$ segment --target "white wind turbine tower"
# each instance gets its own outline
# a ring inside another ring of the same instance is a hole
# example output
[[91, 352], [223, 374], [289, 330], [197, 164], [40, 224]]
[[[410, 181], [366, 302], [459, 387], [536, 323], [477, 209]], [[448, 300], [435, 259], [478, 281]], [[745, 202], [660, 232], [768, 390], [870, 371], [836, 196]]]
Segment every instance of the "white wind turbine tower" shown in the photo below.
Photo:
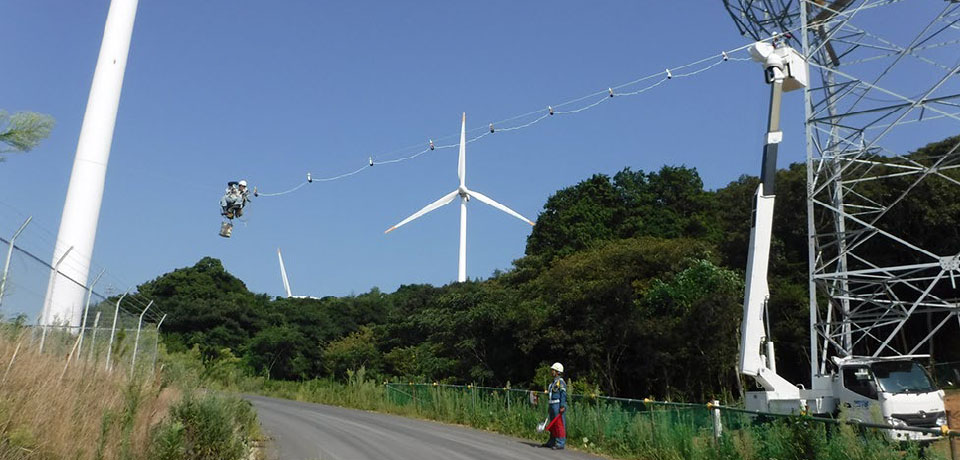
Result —
[[465, 184], [465, 151], [466, 145], [465, 112], [462, 119], [458, 166], [459, 187], [452, 192], [432, 203], [385, 231], [388, 233], [407, 223], [440, 207], [453, 202], [458, 195], [461, 200], [459, 255], [458, 282], [464, 282], [466, 278], [466, 204], [472, 197], [480, 201], [496, 208], [532, 225], [535, 223], [509, 208], [478, 192], [468, 189]]

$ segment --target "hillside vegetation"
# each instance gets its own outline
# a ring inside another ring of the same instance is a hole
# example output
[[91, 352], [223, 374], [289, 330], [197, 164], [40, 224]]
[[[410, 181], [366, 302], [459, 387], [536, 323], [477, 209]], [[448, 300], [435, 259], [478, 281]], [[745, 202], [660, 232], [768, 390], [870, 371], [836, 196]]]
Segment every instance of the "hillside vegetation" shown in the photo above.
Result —
[[[759, 180], [747, 175], [718, 190], [705, 190], [696, 169], [667, 165], [655, 173], [626, 169], [611, 177], [599, 174], [554, 193], [547, 201], [522, 256], [506, 271], [494, 273], [489, 279], [443, 286], [407, 285], [388, 295], [375, 288], [365, 294], [316, 300], [275, 298], [249, 292], [242, 281], [229, 274], [218, 260], [209, 257], [140, 285], [139, 294], [160, 303], [168, 314], [163, 341], [170, 352], [194, 352], [205, 364], [205, 373], [227, 379], [248, 375], [285, 380], [304, 380], [322, 377], [345, 378], [349, 370], [363, 368], [376, 378], [539, 387], [538, 369], [561, 360], [577, 383], [604, 394], [702, 401], [743, 391], [735, 369], [752, 198]], [[778, 172], [778, 197], [771, 262], [771, 319], [779, 356], [778, 371], [796, 383], [808, 383], [807, 246], [805, 204], [806, 172], [801, 163]], [[913, 243], [946, 253], [957, 240], [942, 237], [958, 232], [957, 189], [930, 179], [887, 215], [896, 220]], [[960, 336], [942, 333], [933, 344], [939, 361], [960, 359]], [[918, 162], [955, 144], [957, 137], [922, 148], [912, 156]], [[925, 324], [909, 324], [903, 331], [905, 341], [925, 328]], [[889, 193], [890, 189], [864, 188], [865, 195]], [[888, 247], [865, 248], [890, 258]], [[936, 228], [923, 227], [918, 216]]]

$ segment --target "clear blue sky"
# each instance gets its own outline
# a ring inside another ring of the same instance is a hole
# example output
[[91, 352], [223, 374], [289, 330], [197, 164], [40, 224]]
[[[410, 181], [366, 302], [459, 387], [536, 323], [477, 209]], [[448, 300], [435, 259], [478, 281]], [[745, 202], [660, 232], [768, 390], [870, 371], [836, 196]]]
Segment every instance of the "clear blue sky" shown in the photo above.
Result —
[[[230, 239], [219, 238], [218, 200], [227, 180], [245, 178], [266, 193], [297, 186], [308, 171], [319, 177], [350, 171], [395, 149], [458, 133], [460, 112], [466, 112], [468, 130], [746, 44], [718, 1], [639, 2], [515, 1], [465, 2], [164, 1], [140, 2], [110, 161], [94, 257], [95, 266], [106, 267], [113, 283], [140, 283], [209, 255], [218, 258], [254, 292], [283, 293], [275, 251], [281, 246], [295, 295], [342, 295], [415, 283], [445, 284], [456, 278], [459, 207], [450, 205], [385, 236], [382, 231], [456, 187], [456, 149], [436, 151], [409, 162], [380, 166], [335, 183], [315, 183], [287, 196], [256, 199]], [[624, 167], [646, 170], [681, 164], [697, 168], [709, 188], [720, 188], [740, 175], [758, 173], [768, 91], [758, 64], [732, 61], [690, 79], [674, 79], [642, 96], [618, 99], [577, 115], [552, 117], [529, 129], [489, 136], [467, 148], [468, 185], [535, 220], [550, 193], [598, 173], [612, 174]], [[36, 0], [6, 2], [0, 15], [0, 42], [5, 43], [0, 85], [0, 109], [46, 112], [58, 120], [52, 136], [31, 153], [11, 157], [0, 165], [0, 231], [7, 237], [26, 213], [36, 218], [26, 243], [48, 260], [51, 255], [109, 2]], [[468, 276], [484, 278], [522, 256], [531, 227], [492, 208], [471, 201], [468, 222]], [[785, 100], [785, 140], [779, 165], [804, 160], [801, 95], [793, 92]]]

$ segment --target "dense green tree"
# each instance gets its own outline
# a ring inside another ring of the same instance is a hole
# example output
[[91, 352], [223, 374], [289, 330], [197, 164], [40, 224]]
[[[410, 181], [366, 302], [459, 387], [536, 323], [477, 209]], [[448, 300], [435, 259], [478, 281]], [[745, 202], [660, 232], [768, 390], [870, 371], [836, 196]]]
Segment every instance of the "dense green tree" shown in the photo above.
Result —
[[[388, 295], [375, 288], [365, 294], [317, 299], [270, 298], [249, 292], [243, 282], [229, 274], [217, 259], [206, 258], [141, 285], [136, 295], [154, 300], [169, 315], [163, 329], [169, 351], [197, 349], [213, 372], [227, 362], [234, 371], [241, 361], [246, 372], [282, 379], [342, 377], [361, 366], [390, 379], [540, 386], [537, 373], [556, 360], [563, 362], [580, 388], [598, 388], [607, 394], [702, 400], [738, 389], [736, 370], [743, 296], [743, 281], [757, 178], [746, 175], [716, 191], [706, 191], [694, 168], [667, 166], [654, 173], [624, 169], [613, 176], [595, 175], [550, 197], [527, 244], [526, 255], [515, 261], [513, 269], [495, 273], [490, 279], [442, 286], [407, 285]], [[809, 384], [806, 180], [805, 165], [795, 164], [777, 172], [777, 197], [771, 255], [769, 309], [773, 340], [777, 343], [778, 371], [792, 382]], [[960, 202], [956, 188], [960, 173], [944, 167], [918, 180], [922, 174], [896, 175], [862, 184], [849, 199], [886, 203], [881, 224], [897, 227], [910, 241], [944, 255], [957, 254]], [[914, 167], [932, 164], [960, 140], [955, 138], [920, 149], [907, 160]], [[940, 360], [959, 359], [956, 334], [942, 334], [932, 346]], [[879, 262], [901, 260], [898, 250], [871, 240], [860, 248]], [[902, 331], [901, 340], [912, 340], [939, 318], [919, 318]], [[905, 169], [877, 156], [870, 166], [880, 173]], [[959, 298], [946, 281], [937, 293], [943, 298]], [[95, 308], [112, 308], [116, 297]], [[912, 194], [897, 199], [908, 188]]]
[[302, 335], [295, 327], [286, 326], [271, 326], [261, 331], [252, 338], [247, 346], [245, 359], [253, 370], [260, 375], [264, 375], [269, 378], [294, 379], [307, 377], [307, 372], [313, 363], [307, 360], [302, 350], [307, 345]]
[[358, 330], [328, 344], [324, 349], [323, 356], [325, 369], [333, 376], [343, 378], [347, 375], [347, 371], [363, 368], [374, 373], [378, 373], [381, 367], [382, 356], [377, 347], [377, 341], [373, 329], [367, 326], [363, 326]]

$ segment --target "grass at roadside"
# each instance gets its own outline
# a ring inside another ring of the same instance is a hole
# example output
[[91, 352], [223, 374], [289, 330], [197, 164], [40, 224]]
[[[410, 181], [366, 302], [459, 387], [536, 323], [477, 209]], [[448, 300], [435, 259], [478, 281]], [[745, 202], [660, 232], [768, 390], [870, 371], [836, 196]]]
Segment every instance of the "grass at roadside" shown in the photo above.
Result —
[[[887, 442], [879, 432], [858, 432], [851, 426], [827, 426], [807, 420], [781, 421], [759, 424], [744, 418], [724, 416], [724, 434], [719, 443], [715, 443], [712, 434], [712, 423], [706, 408], [681, 410], [670, 408], [641, 411], [618, 405], [583, 400], [572, 402], [568, 414], [568, 446], [618, 458], [663, 459], [800, 459], [804, 458], [901, 460], [923, 458], [917, 446], [903, 447]], [[464, 425], [524, 438], [543, 441], [547, 436], [535, 433], [533, 427], [546, 416], [543, 401], [534, 407], [522, 393], [480, 391], [400, 385], [389, 387], [365, 377], [363, 370], [350, 375], [346, 383], [323, 380], [295, 382], [248, 378], [233, 379], [228, 386], [233, 390], [289, 399], [335, 405]], [[938, 449], [928, 452], [927, 458], [942, 458]]]
[[248, 459], [250, 440], [258, 435], [255, 413], [249, 403], [238, 399], [198, 391], [195, 386], [179, 384], [175, 376], [163, 372], [154, 374], [146, 370], [132, 377], [119, 367], [108, 373], [103, 364], [52, 353], [40, 354], [35, 340], [21, 328], [0, 325], [0, 459]]

